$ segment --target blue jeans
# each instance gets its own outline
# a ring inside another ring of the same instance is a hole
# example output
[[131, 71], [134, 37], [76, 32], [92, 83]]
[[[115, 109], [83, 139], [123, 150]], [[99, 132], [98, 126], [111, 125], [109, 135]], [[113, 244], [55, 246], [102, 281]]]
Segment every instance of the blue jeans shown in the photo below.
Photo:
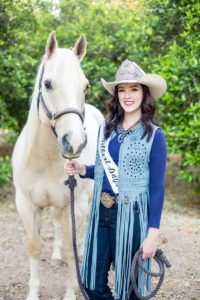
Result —
[[[89, 288], [85, 288], [90, 300], [114, 300], [110, 287], [108, 285], [108, 273], [110, 269], [112, 262], [114, 265], [115, 259], [116, 233], [117, 215], [117, 204], [115, 204], [110, 208], [106, 208], [100, 203], [99, 225], [98, 232], [98, 244], [97, 255], [96, 278], [96, 285], [94, 290], [90, 290]], [[138, 208], [138, 204], [136, 203], [133, 213], [135, 217], [134, 224], [134, 234], [133, 247], [132, 258], [136, 252], [140, 248], [140, 229]], [[138, 300], [134, 292], [132, 292], [129, 298], [131, 300]], [[89, 260], [91, 261], [92, 251], [89, 255]], [[88, 276], [90, 277], [90, 273]]]

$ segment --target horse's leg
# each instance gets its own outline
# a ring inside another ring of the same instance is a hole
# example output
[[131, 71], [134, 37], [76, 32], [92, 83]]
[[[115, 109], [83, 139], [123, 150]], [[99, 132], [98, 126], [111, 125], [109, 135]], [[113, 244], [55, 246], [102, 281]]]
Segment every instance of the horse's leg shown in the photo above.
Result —
[[41, 219], [41, 209], [38, 208], [32, 203], [30, 198], [26, 197], [22, 191], [16, 189], [16, 206], [24, 224], [25, 230], [27, 231], [28, 239], [28, 247], [30, 258], [30, 271], [29, 290], [29, 294], [26, 300], [39, 300], [38, 291], [40, 282], [39, 277], [39, 260], [41, 249], [40, 235]]
[[53, 218], [54, 224], [54, 231], [55, 233], [53, 247], [53, 253], [51, 257], [52, 263], [61, 264], [62, 260], [62, 256], [61, 251], [63, 243], [62, 242], [62, 209], [57, 209], [59, 208], [52, 207]]

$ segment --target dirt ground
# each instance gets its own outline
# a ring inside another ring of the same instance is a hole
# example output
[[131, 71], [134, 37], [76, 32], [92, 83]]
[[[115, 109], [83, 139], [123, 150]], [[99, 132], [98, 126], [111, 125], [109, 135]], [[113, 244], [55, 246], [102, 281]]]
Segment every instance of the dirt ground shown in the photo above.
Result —
[[[164, 283], [155, 299], [165, 299], [200, 300], [200, 215], [199, 198], [191, 189], [191, 187], [178, 181], [175, 176], [171, 176], [167, 181], [167, 188], [165, 205], [160, 232], [160, 245], [173, 266], [166, 270], [166, 274]], [[29, 269], [29, 259], [27, 251], [27, 242], [23, 226], [15, 208], [13, 188], [10, 188], [0, 193], [0, 300], [24, 300], [28, 291]], [[43, 214], [42, 237], [42, 249], [40, 273], [41, 279], [40, 300], [61, 300], [65, 291], [65, 282], [67, 266], [65, 262], [60, 266], [51, 265], [50, 260], [53, 237], [53, 228], [49, 209], [46, 209]], [[63, 255], [65, 260], [65, 252], [63, 248]]]

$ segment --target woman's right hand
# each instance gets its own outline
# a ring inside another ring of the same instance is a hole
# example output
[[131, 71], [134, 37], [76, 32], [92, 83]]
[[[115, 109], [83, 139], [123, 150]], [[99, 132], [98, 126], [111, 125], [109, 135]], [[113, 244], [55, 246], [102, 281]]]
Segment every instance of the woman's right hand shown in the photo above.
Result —
[[86, 166], [82, 164], [80, 164], [77, 160], [73, 159], [69, 160], [67, 160], [64, 164], [64, 168], [65, 174], [69, 176], [72, 175], [78, 174], [82, 176], [85, 176], [86, 172]]

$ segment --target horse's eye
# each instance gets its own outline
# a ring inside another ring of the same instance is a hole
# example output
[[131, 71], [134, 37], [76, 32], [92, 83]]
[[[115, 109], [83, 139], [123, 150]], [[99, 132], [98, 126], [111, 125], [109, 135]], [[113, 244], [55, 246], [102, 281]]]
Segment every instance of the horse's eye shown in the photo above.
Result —
[[52, 89], [52, 85], [50, 80], [46, 80], [45, 79], [44, 84], [47, 90], [48, 88], [48, 90]]

